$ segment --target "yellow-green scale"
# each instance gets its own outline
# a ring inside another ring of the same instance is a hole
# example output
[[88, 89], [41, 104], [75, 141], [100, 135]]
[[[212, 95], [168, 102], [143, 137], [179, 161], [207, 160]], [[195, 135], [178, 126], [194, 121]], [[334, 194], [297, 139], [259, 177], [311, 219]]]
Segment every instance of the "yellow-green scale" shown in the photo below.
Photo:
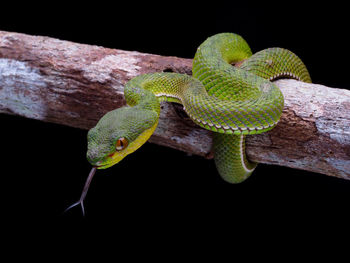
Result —
[[[249, 76], [244, 72], [240, 72], [241, 70], [234, 68], [229, 64], [246, 59], [251, 55], [250, 48], [242, 38], [236, 35], [228, 34], [222, 34], [220, 38], [216, 37], [210, 38], [202, 44], [198, 50], [193, 63], [193, 75], [203, 82], [209, 95], [221, 100], [236, 101], [244, 101], [248, 99], [257, 98], [259, 95], [259, 91], [250, 80], [254, 76]], [[216, 133], [213, 134], [214, 141], [214, 159], [219, 173], [224, 180], [233, 183], [238, 183], [245, 180], [252, 173], [257, 164], [249, 162], [246, 158], [244, 144], [245, 146], [245, 138], [243, 134], [252, 131], [256, 132], [254, 128], [259, 123], [268, 126], [268, 123], [263, 120], [259, 121], [247, 111], [245, 114], [239, 114], [235, 121], [237, 123], [241, 123], [240, 127], [247, 129], [242, 131], [236, 131], [239, 135], [235, 135]], [[206, 71], [215, 73], [206, 74]], [[207, 75], [211, 76], [210, 79]]]
[[[237, 34], [223, 33], [209, 38], [199, 47], [193, 61], [193, 78], [189, 76], [175, 73], [157, 73], [141, 75], [131, 80], [125, 87], [125, 97], [129, 105], [147, 105], [147, 109], [156, 111], [159, 118], [159, 101], [164, 100], [183, 104], [185, 110], [194, 122], [204, 128], [215, 132], [214, 139], [215, 162], [221, 176], [227, 181], [236, 183], [246, 179], [257, 165], [248, 161], [245, 154], [245, 135], [254, 134], [265, 132], [275, 127], [282, 113], [284, 101], [283, 96], [278, 87], [265, 79], [286, 75], [297, 78], [308, 74], [300, 59], [290, 52], [282, 49], [269, 49], [252, 56], [251, 50], [245, 41]], [[240, 68], [232, 67], [231, 64], [245, 59]], [[146, 94], [152, 93], [153, 97]]]

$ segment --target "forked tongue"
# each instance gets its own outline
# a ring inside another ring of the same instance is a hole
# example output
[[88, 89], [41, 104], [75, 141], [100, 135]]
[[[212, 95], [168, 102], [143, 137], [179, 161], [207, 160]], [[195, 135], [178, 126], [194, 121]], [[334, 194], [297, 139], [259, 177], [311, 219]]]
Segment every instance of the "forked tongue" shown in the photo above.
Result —
[[97, 168], [95, 167], [93, 167], [90, 172], [88, 178], [87, 178], [81, 195], [79, 200], [68, 207], [64, 212], [65, 212], [74, 207], [78, 205], [81, 205], [83, 216], [85, 216], [85, 212], [84, 205], [83, 203], [89, 188], [90, 184], [95, 173]]

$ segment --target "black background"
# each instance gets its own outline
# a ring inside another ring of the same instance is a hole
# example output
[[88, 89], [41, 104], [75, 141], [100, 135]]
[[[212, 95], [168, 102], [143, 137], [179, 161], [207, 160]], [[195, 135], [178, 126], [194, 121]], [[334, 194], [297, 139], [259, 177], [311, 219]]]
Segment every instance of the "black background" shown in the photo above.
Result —
[[[298, 224], [313, 227], [317, 221], [327, 225], [330, 219], [340, 223], [350, 220], [345, 213], [348, 208], [350, 181], [288, 168], [260, 164], [248, 181], [238, 185], [230, 185], [221, 180], [214, 167], [214, 162], [146, 142], [142, 148], [112, 168], [97, 172], [85, 201], [86, 213], [85, 221], [97, 219], [105, 221], [112, 219], [113, 225], [120, 229], [149, 229], [158, 230], [197, 226], [233, 229], [252, 226], [266, 228], [268, 223], [272, 225], [280, 224], [285, 229]], [[276, 46], [287, 48], [299, 55], [307, 66], [314, 82], [338, 88], [347, 88], [348, 67], [342, 66], [349, 59], [347, 34], [349, 22], [345, 7], [339, 6], [296, 7], [244, 6], [229, 5], [218, 2], [216, 7], [203, 2], [201, 8], [184, 4], [161, 5], [132, 3], [128, 4], [89, 4], [73, 7], [68, 4], [47, 4], [44, 10], [39, 7], [20, 15], [12, 8], [5, 9], [6, 17], [0, 17], [0, 30], [47, 36], [76, 42], [157, 54], [191, 58], [199, 44], [213, 34], [223, 32], [234, 32], [244, 36], [254, 52], [266, 48]], [[14, 116], [0, 115], [1, 125], [1, 159], [2, 217], [9, 220], [18, 219], [25, 221], [49, 222], [58, 220], [64, 222], [82, 218], [79, 207], [63, 214], [64, 209], [79, 197], [86, 178], [91, 168], [85, 158], [86, 150], [86, 131]]]

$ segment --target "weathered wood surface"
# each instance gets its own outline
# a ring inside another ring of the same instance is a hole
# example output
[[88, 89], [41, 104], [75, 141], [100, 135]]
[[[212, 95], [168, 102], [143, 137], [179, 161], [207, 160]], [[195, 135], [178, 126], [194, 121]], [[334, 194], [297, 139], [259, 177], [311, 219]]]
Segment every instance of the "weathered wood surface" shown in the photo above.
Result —
[[[191, 66], [192, 60], [126, 51], [63, 41], [47, 37], [35, 36], [0, 31], [0, 112], [22, 116], [84, 129], [89, 129], [108, 111], [124, 105], [123, 86], [128, 79], [143, 73], [168, 71], [191, 74]], [[299, 82], [294, 80], [279, 80], [275, 83], [280, 87], [285, 97], [285, 108], [281, 120], [276, 128], [267, 133], [247, 137], [247, 155], [251, 160], [262, 163], [275, 164], [350, 179], [350, 91]], [[159, 126], [149, 141], [201, 156], [209, 157], [212, 142], [210, 132], [198, 127], [187, 118], [181, 107], [168, 103], [163, 103]]]

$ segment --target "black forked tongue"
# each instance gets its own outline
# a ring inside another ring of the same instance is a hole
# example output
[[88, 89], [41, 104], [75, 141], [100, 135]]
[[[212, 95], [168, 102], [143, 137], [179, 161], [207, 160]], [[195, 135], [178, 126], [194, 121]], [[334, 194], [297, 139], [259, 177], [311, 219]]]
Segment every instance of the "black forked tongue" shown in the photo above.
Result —
[[76, 206], [81, 205], [83, 216], [85, 216], [85, 210], [84, 205], [83, 203], [89, 188], [90, 184], [95, 173], [97, 168], [95, 167], [93, 167], [89, 174], [89, 175], [85, 183], [80, 199], [76, 202], [71, 205], [67, 208], [66, 208], [64, 212], [65, 212], [72, 208]]

